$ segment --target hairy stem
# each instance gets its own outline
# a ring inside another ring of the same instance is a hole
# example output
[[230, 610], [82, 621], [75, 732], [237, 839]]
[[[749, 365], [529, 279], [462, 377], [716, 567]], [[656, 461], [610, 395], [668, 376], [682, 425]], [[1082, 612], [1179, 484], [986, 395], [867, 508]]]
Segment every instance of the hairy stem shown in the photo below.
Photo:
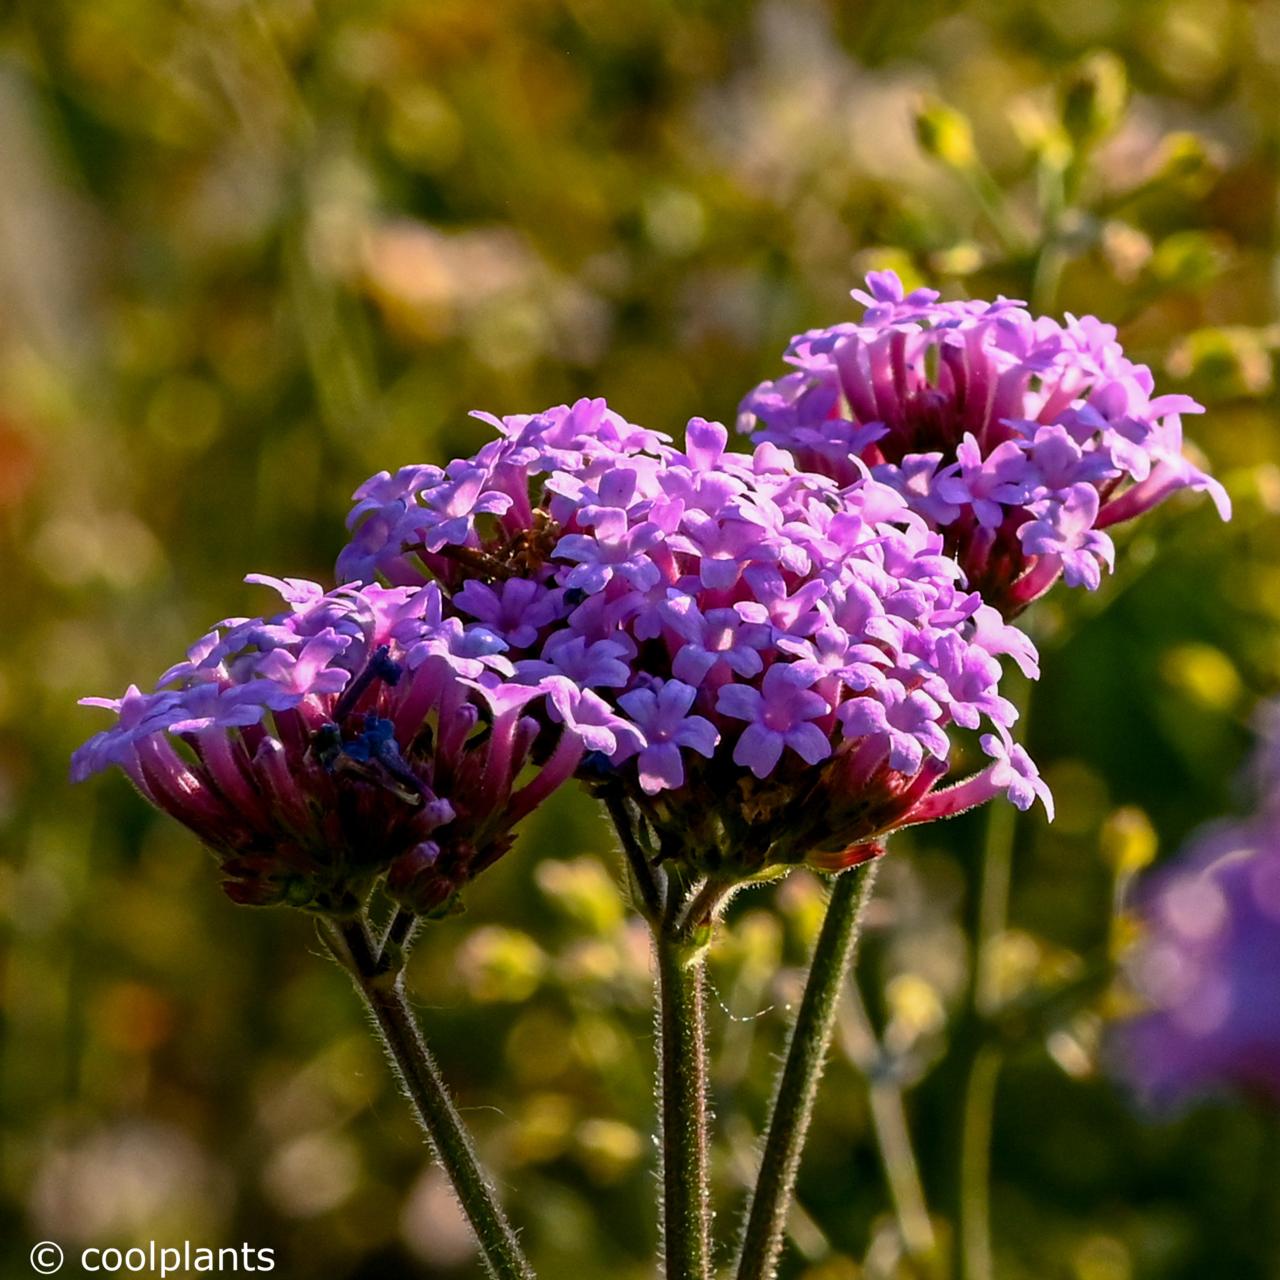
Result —
[[659, 1003], [658, 1020], [660, 1061], [663, 1249], [666, 1280], [707, 1280], [710, 1274], [709, 1209], [707, 1162], [708, 1123], [706, 1097], [706, 1065], [704, 991], [704, 952], [668, 929], [655, 933]]
[[929, 1260], [936, 1251], [936, 1241], [923, 1193], [909, 1128], [901, 1089], [891, 1081], [874, 1081], [868, 1089], [873, 1125], [904, 1250], [912, 1260]]
[[737, 1267], [738, 1280], [770, 1280], [776, 1273], [800, 1159], [834, 1029], [839, 994], [855, 952], [863, 910], [871, 895], [876, 865], [873, 861], [861, 869], [850, 869], [836, 878], [776, 1089], [757, 1180], [748, 1211]]
[[488, 1271], [497, 1280], [532, 1280], [533, 1272], [497, 1199], [492, 1185], [480, 1167], [474, 1145], [452, 1101], [405, 996], [402, 972], [398, 962], [388, 967], [376, 951], [365, 918], [350, 921], [324, 920], [323, 926], [333, 954], [347, 970], [371, 1014], [381, 1042], [427, 1136], [431, 1151], [444, 1169], [478, 1241]]
[[419, 923], [416, 914], [404, 908], [396, 908], [382, 933], [377, 952], [377, 963], [379, 968], [401, 967]]
[[623, 847], [637, 899], [636, 906], [650, 926], [653, 935], [657, 977], [658, 1078], [662, 1190], [660, 1212], [664, 1271], [667, 1280], [709, 1280], [711, 1273], [708, 1161], [707, 1066], [704, 991], [705, 939], [703, 928], [710, 923], [725, 888], [717, 882], [683, 888], [677, 876], [654, 864], [644, 841], [641, 815], [618, 793], [606, 793], [602, 798]]

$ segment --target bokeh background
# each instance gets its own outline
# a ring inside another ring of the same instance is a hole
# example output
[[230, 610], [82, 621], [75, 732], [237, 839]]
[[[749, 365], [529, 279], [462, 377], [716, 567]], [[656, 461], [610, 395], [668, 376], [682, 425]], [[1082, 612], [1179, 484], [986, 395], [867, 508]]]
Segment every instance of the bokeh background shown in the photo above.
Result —
[[[1188, 427], [1234, 495], [1237, 519], [1223, 527], [1203, 500], [1171, 503], [1123, 545], [1122, 567], [1094, 598], [1058, 593], [1035, 614], [1045, 673], [1029, 704], [1030, 741], [1058, 796], [1059, 819], [971, 816], [901, 841], [883, 868], [864, 958], [804, 1168], [786, 1275], [831, 1280], [925, 1274], [903, 1259], [901, 1222], [936, 1241], [935, 1275], [947, 1275], [956, 1221], [992, 1219], [993, 1262], [970, 1252], [968, 1277], [1110, 1280], [1280, 1275], [1280, 1128], [1248, 1100], [1211, 1102], [1174, 1117], [1145, 1119], [1099, 1066], [1101, 1030], [1122, 1000], [1098, 978], [1126, 938], [1113, 907], [1135, 870], [1235, 803], [1253, 702], [1280, 685], [1280, 432], [1276, 431], [1280, 2], [1199, 0], [865, 3], [614, 0], [380, 0], [355, 6], [302, 0], [35, 0], [3, 6], [0, 36], [0, 1273], [24, 1276], [34, 1241], [272, 1246], [282, 1277], [474, 1276], [469, 1241], [363, 1026], [354, 997], [300, 915], [232, 907], [192, 838], [149, 812], [119, 777], [71, 790], [66, 757], [102, 721], [75, 698], [151, 681], [212, 620], [271, 606], [246, 571], [329, 577], [351, 489], [372, 470], [469, 452], [485, 437], [466, 411], [523, 412], [591, 393], [643, 424], [676, 432], [691, 413], [728, 420], [795, 331], [853, 315], [847, 293], [865, 269], [892, 266], [953, 296], [1007, 294], [1116, 321], [1131, 352], [1210, 408]], [[544, 1278], [650, 1275], [653, 1203], [648, 946], [618, 899], [608, 836], [585, 800], [566, 794], [527, 833], [519, 852], [475, 886], [466, 915], [432, 927], [413, 962], [412, 990]], [[722, 1229], [738, 1214], [785, 1019], [820, 912], [820, 885], [800, 875], [739, 900], [712, 962], [717, 1208]], [[894, 1135], [905, 1116], [918, 1154], [919, 1189]], [[877, 1122], [895, 1170], [897, 1216], [874, 1140]]]

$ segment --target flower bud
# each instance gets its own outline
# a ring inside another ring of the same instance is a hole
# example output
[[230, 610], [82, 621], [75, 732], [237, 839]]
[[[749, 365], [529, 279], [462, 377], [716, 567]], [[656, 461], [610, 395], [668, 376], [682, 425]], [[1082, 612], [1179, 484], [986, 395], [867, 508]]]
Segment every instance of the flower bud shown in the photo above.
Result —
[[1068, 134], [1077, 147], [1087, 148], [1113, 132], [1120, 122], [1128, 101], [1128, 83], [1124, 62], [1110, 51], [1096, 51], [1079, 62], [1069, 73], [1062, 90], [1062, 122]]
[[1100, 834], [1100, 847], [1103, 858], [1117, 875], [1129, 875], [1141, 870], [1152, 862], [1158, 849], [1158, 837], [1145, 812], [1136, 806], [1125, 806], [1118, 809], [1107, 818]]
[[915, 116], [915, 133], [922, 150], [928, 155], [955, 170], [962, 171], [973, 169], [977, 156], [972, 129], [969, 120], [957, 110], [936, 99], [925, 99], [917, 109]]

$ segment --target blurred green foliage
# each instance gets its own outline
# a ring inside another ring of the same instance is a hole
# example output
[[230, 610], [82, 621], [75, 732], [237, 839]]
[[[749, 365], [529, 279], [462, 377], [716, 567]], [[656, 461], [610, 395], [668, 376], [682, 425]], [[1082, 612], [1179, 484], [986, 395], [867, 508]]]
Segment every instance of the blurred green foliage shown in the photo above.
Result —
[[[856, 1004], [850, 1004], [803, 1172], [787, 1273], [825, 1280], [908, 1275], [872, 1137], [865, 1069], [904, 1095], [934, 1229], [944, 1246], [960, 1202], [959, 1129], [975, 1032], [969, 1002], [981, 859], [1012, 851], [1009, 926], [988, 939], [981, 986], [995, 1011], [1093, 967], [1123, 940], [1116, 886], [1232, 801], [1253, 699], [1280, 686], [1280, 433], [1276, 428], [1280, 7], [1277, 0], [869, 4], [544, 0], [323, 3], [318, 0], [18, 0], [0, 20], [0, 590], [0, 1272], [23, 1275], [33, 1241], [274, 1246], [282, 1276], [473, 1275], [471, 1247], [336, 969], [320, 960], [305, 917], [231, 907], [191, 838], [149, 812], [118, 778], [71, 792], [65, 760], [98, 722], [74, 698], [151, 680], [211, 620], [268, 604], [240, 575], [251, 570], [328, 577], [350, 491], [370, 471], [472, 450], [483, 435], [466, 411], [525, 412], [581, 394], [605, 394], [627, 417], [673, 432], [693, 412], [727, 420], [794, 331], [851, 315], [847, 291], [867, 268], [889, 266], [955, 294], [1007, 294], [1116, 321], [1131, 352], [1210, 407], [1187, 425], [1234, 493], [1238, 517], [1224, 529], [1204, 503], [1172, 503], [1123, 544], [1121, 571], [1093, 598], [1054, 596], [1035, 615], [1046, 667], [1030, 713], [1032, 746], [1058, 794], [1059, 821], [965, 818], [900, 843], [884, 866]], [[432, 927], [412, 966], [421, 1014], [544, 1277], [647, 1275], [653, 1239], [648, 945], [618, 899], [607, 832], [582, 797], [565, 794], [529, 828], [518, 853], [475, 885], [466, 915]], [[1086, 997], [1018, 1032], [995, 1091], [991, 1208], [997, 1277], [1078, 1280], [1276, 1275], [1276, 1120], [1239, 1104], [1217, 1103], [1165, 1124], [1144, 1122], [1097, 1069], [1101, 1001]], [[821, 908], [817, 882], [799, 876], [738, 901], [712, 963], [719, 1222], [738, 1214], [789, 1005]]]

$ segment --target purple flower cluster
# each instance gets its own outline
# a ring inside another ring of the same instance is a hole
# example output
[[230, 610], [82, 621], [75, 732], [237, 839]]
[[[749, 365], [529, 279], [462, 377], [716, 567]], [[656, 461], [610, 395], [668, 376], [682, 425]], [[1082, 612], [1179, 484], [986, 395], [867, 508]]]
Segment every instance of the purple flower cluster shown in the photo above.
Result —
[[[517, 678], [548, 690], [551, 717], [579, 735], [588, 747], [579, 773], [600, 788], [619, 787], [639, 806], [662, 843], [661, 854], [710, 870], [728, 865], [745, 874], [803, 860], [834, 869], [870, 855], [878, 838], [894, 827], [951, 813], [1002, 791], [1023, 808], [1048, 791], [1010, 731], [1017, 712], [998, 690], [1004, 654], [1036, 675], [1036, 651], [976, 593], [966, 591], [941, 539], [895, 487], [861, 474], [850, 485], [797, 470], [793, 457], [767, 441], [748, 456], [726, 452], [726, 428], [695, 418], [682, 451], [591, 400], [530, 416], [491, 420], [499, 435], [469, 459], [375, 476], [356, 493], [352, 540], [339, 559], [340, 576], [405, 584], [438, 581], [453, 610], [503, 638]], [[961, 786], [943, 791], [955, 726], [978, 731], [990, 767]]]
[[[1225, 491], [1184, 456], [1180, 415], [1200, 408], [1184, 396], [1154, 396], [1151, 371], [1126, 359], [1111, 327], [1094, 320], [1034, 318], [1015, 301], [944, 303], [886, 273], [869, 277], [863, 320], [797, 337], [787, 357], [796, 370], [745, 398], [741, 426], [757, 429], [752, 454], [728, 453], [725, 427], [695, 418], [682, 449], [593, 400], [488, 422], [497, 434], [471, 457], [379, 473], [357, 490], [334, 593], [309, 583], [276, 582], [291, 610], [273, 620], [229, 620], [147, 694], [105, 703], [119, 719], [76, 755], [76, 776], [117, 762], [156, 804], [178, 815], [219, 852], [237, 898], [326, 905], [377, 879], [420, 912], [444, 908], [461, 884], [510, 845], [514, 820], [571, 774], [638, 806], [664, 857], [747, 876], [800, 861], [835, 869], [873, 855], [885, 833], [1003, 795], [1023, 809], [1050, 795], [1014, 733], [1015, 707], [999, 692], [1004, 657], [1037, 676], [1035, 647], [1006, 621], [1058, 579], [1094, 587], [1115, 553], [1105, 530], [1183, 488], [1208, 491], [1226, 517]], [[946, 787], [957, 731], [971, 732], [988, 763], [970, 778]], [[515, 776], [532, 760], [543, 772], [520, 790]]]
[[1247, 819], [1220, 823], [1206, 830], [1173, 864], [1154, 873], [1136, 904], [1144, 935], [1129, 958], [1126, 973], [1145, 1010], [1116, 1028], [1112, 1047], [1119, 1071], [1146, 1101], [1162, 1107], [1227, 1087], [1264, 1095], [1280, 1103], [1280, 886], [1280, 706], [1264, 711], [1262, 740], [1252, 773], [1261, 790], [1258, 810]]
[[[512, 826], [576, 770], [586, 739], [536, 714], [549, 690], [536, 682], [514, 681], [504, 642], [492, 630], [444, 615], [438, 586], [346, 587], [328, 593], [310, 581], [252, 578], [278, 589], [289, 609], [271, 618], [228, 619], [199, 641], [147, 694], [132, 686], [119, 700], [88, 698], [85, 703], [114, 711], [117, 723], [90, 739], [72, 758], [76, 781], [114, 764], [122, 768], [148, 800], [192, 829], [219, 857], [229, 896], [243, 904], [288, 904], [332, 912], [351, 908], [381, 875], [391, 896], [420, 915], [446, 911], [463, 885], [510, 847]], [[544, 763], [537, 775], [517, 788], [516, 779], [534, 754]]]
[[875, 272], [853, 296], [867, 307], [861, 320], [807, 332], [793, 339], [785, 358], [796, 371], [756, 387], [741, 403], [740, 428], [793, 452], [801, 465], [848, 485], [867, 473], [902, 495], [916, 513], [945, 535], [946, 550], [957, 557], [972, 588], [1007, 617], [1019, 611], [1063, 576], [1068, 585], [1097, 588], [1103, 567], [1113, 567], [1114, 547], [1104, 529], [1145, 512], [1180, 488], [1209, 492], [1224, 520], [1231, 514], [1227, 493], [1184, 454], [1181, 417], [1202, 407], [1185, 395], [1154, 395], [1151, 371], [1125, 357], [1113, 327], [1090, 317], [1056, 320], [1033, 316], [1015, 301], [941, 303], [933, 289], [905, 293], [895, 274]]

